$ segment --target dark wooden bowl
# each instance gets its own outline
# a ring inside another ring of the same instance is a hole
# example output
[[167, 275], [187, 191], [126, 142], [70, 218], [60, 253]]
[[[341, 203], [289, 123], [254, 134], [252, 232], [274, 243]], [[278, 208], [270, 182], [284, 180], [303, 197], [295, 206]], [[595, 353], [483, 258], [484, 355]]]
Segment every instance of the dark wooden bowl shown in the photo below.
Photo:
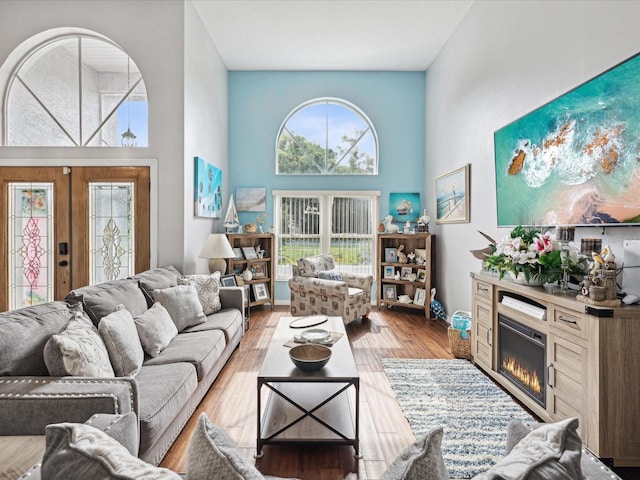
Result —
[[318, 370], [325, 366], [331, 357], [332, 352], [330, 348], [323, 345], [315, 344], [301, 344], [290, 349], [289, 355], [294, 364], [299, 368], [303, 370]]

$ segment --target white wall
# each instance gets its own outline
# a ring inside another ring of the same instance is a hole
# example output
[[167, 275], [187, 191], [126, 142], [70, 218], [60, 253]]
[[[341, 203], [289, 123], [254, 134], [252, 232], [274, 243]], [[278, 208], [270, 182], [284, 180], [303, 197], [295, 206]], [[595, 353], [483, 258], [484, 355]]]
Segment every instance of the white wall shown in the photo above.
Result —
[[228, 77], [226, 68], [216, 48], [191, 2], [187, 2], [185, 10], [185, 58], [184, 67], [185, 85], [184, 100], [185, 104], [184, 147], [184, 177], [186, 186], [184, 208], [184, 231], [189, 233], [184, 244], [185, 272], [208, 273], [208, 260], [197, 258], [200, 251], [209, 233], [224, 231], [221, 219], [211, 219], [194, 217], [193, 185], [194, 167], [194, 156], [199, 156], [223, 171], [223, 215], [229, 199], [228, 136]]
[[[498, 239], [510, 230], [497, 228], [496, 201], [494, 174], [493, 132], [640, 51], [640, 31], [637, 27], [640, 3], [624, 1], [490, 1], [478, 0], [473, 6], [455, 33], [426, 73], [426, 196], [433, 200], [433, 178], [467, 163], [471, 163], [471, 224], [432, 225], [431, 231], [437, 235], [437, 296], [450, 315], [457, 309], [471, 310], [471, 293], [469, 272], [479, 270], [480, 262], [472, 257], [468, 250], [485, 247], [488, 242], [475, 231], [480, 230]], [[603, 236], [601, 228], [578, 228], [576, 237], [602, 237], [622, 259], [622, 239], [640, 238], [640, 229], [633, 227], [608, 227]]]

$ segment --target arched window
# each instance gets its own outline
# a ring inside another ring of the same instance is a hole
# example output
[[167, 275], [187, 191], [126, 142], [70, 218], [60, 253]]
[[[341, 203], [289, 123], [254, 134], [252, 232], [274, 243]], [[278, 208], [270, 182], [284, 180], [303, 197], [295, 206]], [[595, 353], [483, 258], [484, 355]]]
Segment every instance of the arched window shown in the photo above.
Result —
[[343, 100], [332, 98], [321, 98], [306, 102], [295, 109], [286, 117], [278, 133], [276, 145], [276, 174], [303, 175], [378, 175], [378, 144], [377, 135], [371, 122], [365, 114], [355, 106]]
[[109, 146], [148, 147], [148, 115], [146, 87], [135, 62], [115, 43], [97, 34], [82, 33], [60, 35], [41, 43], [28, 51], [14, 67], [8, 81], [4, 96], [3, 144], [9, 146]]

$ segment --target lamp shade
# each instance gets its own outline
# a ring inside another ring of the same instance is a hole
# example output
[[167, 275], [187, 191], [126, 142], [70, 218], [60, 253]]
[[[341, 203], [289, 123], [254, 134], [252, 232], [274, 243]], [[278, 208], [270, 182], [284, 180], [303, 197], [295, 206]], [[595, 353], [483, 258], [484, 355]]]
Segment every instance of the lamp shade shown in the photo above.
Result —
[[216, 233], [209, 235], [199, 255], [200, 258], [210, 258], [209, 269], [211, 273], [218, 271], [222, 274], [224, 274], [226, 267], [226, 263], [221, 259], [235, 257], [235, 254], [225, 234]]

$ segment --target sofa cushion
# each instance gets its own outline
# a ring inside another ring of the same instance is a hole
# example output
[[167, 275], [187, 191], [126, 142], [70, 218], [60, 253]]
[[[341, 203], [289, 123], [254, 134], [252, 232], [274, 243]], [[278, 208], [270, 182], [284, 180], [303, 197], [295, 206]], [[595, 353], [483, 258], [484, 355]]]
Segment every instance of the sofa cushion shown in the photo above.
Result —
[[157, 356], [162, 350], [168, 346], [171, 341], [178, 333], [177, 328], [166, 309], [160, 303], [156, 302], [152, 307], [142, 314], [135, 317], [134, 321], [143, 350], [152, 357]]
[[203, 312], [202, 306], [199, 300], [196, 288], [192, 285], [179, 285], [174, 287], [154, 291], [154, 298], [165, 307], [176, 326], [179, 332], [190, 326], [206, 322], [206, 317]]
[[138, 286], [137, 280], [131, 279], [125, 279], [102, 283], [73, 290], [64, 299], [71, 303], [80, 302], [94, 324], [97, 326], [101, 318], [115, 311], [117, 306], [121, 303], [134, 317], [145, 312], [148, 307], [147, 302], [141, 290]]
[[99, 479], [136, 480], [142, 478], [153, 480], [177, 480], [182, 479], [179, 475], [167, 469], [153, 466], [130, 454], [126, 448], [106, 433], [92, 426], [84, 424], [63, 423], [49, 425], [46, 429], [46, 448], [41, 469], [43, 478], [50, 480], [74, 480]]
[[62, 376], [105, 377], [114, 377], [115, 373], [110, 362], [108, 351], [97, 329], [83, 312], [76, 312], [65, 330], [52, 336], [46, 343], [44, 352], [46, 365], [51, 376]]
[[149, 308], [155, 303], [153, 291], [157, 289], [162, 289], [172, 287], [177, 285], [177, 279], [181, 274], [174, 266], [170, 265], [171, 266], [158, 267], [135, 275], [130, 278], [137, 280], [147, 300]]
[[513, 480], [525, 478], [529, 480], [568, 480], [583, 478], [580, 465], [582, 443], [577, 433], [578, 423], [578, 418], [571, 418], [555, 423], [544, 424], [530, 432], [515, 445], [506, 456], [489, 470], [475, 477], [478, 480]]
[[333, 257], [330, 255], [319, 255], [311, 257], [301, 258], [297, 260], [298, 274], [304, 277], [317, 277], [320, 271], [335, 270], [335, 263]]
[[224, 332], [225, 342], [229, 343], [231, 339], [235, 338], [238, 332], [242, 330], [243, 322], [242, 313], [236, 309], [224, 309], [208, 316], [206, 322], [201, 324], [186, 328], [182, 333], [187, 333], [211, 330], [220, 330]]
[[51, 336], [64, 330], [72, 317], [67, 302], [56, 301], [6, 312], [0, 314], [0, 376], [40, 376], [49, 375], [44, 358], [44, 346]]
[[245, 457], [241, 450], [233, 440], [224, 430], [217, 426], [209, 423], [206, 413], [201, 413], [189, 444], [187, 462], [188, 480], [209, 480], [214, 478], [218, 480], [262, 480], [266, 478]]
[[424, 437], [419, 438], [416, 442], [405, 449], [391, 464], [382, 476], [380, 480], [422, 480], [426, 479], [435, 480], [449, 480], [449, 475], [444, 463], [442, 455], [441, 446], [443, 434], [443, 429], [441, 427], [430, 430]]
[[197, 388], [197, 381], [196, 370], [192, 364], [184, 362], [162, 365], [143, 365], [136, 379], [139, 389], [139, 401], [140, 409], [139, 413], [140, 429], [140, 452], [145, 452], [155, 444], [163, 433], [186, 405]]
[[98, 330], [107, 348], [110, 360], [116, 376], [135, 376], [139, 371], [144, 359], [144, 352], [138, 334], [134, 320], [130, 312], [123, 308], [102, 318], [98, 326]]
[[187, 362], [193, 364], [196, 369], [198, 381], [202, 380], [219, 359], [222, 352], [226, 345], [224, 334], [221, 330], [212, 330], [186, 334], [178, 334], [171, 342], [159, 355], [154, 358], [150, 358], [145, 361], [144, 365], [161, 365], [182, 362]]
[[222, 308], [219, 295], [220, 283], [220, 272], [215, 272], [214, 274], [208, 275], [188, 275], [178, 277], [178, 285], [192, 285], [196, 288], [197, 294], [205, 315], [209, 315], [218, 311]]

